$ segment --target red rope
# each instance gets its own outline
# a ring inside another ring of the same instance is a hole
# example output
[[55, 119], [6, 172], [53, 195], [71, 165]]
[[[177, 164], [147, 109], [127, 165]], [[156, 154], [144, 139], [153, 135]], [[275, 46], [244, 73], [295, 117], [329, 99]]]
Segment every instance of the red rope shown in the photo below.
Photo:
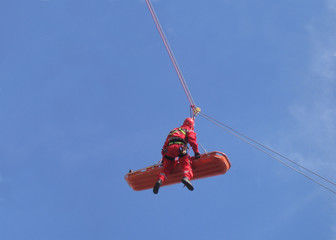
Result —
[[192, 109], [195, 107], [195, 104], [187, 85], [185, 81], [181, 71], [179, 67], [171, 49], [168, 42], [166, 37], [163, 31], [159, 21], [151, 3], [150, 0], [145, 0], [149, 9], [156, 26], [159, 32], [164, 44], [167, 51], [175, 69], [175, 71], [176, 71], [183, 88], [185, 93], [187, 96], [189, 102]]

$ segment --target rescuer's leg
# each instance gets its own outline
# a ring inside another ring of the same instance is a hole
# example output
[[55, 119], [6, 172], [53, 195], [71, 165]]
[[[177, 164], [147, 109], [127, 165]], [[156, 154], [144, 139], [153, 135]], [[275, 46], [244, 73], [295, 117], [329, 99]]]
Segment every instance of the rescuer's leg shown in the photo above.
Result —
[[184, 178], [180, 181], [191, 191], [195, 190], [194, 189], [194, 188], [190, 181], [187, 177], [182, 177]]
[[193, 174], [189, 157], [187, 156], [189, 155], [186, 155], [182, 157], [181, 156], [179, 160], [181, 168], [183, 172], [183, 176], [184, 176], [181, 181], [190, 191], [193, 191], [194, 189], [190, 181], [193, 177]]
[[160, 173], [159, 174], [158, 179], [153, 188], [153, 193], [156, 194], [157, 194], [161, 185], [167, 178], [171, 172], [175, 167], [176, 166], [176, 162], [175, 160], [171, 160], [164, 158], [163, 163], [163, 167]]
[[156, 194], [157, 194], [162, 183], [162, 180], [160, 179], [158, 180], [157, 181], [154, 186], [153, 189], [153, 193]]

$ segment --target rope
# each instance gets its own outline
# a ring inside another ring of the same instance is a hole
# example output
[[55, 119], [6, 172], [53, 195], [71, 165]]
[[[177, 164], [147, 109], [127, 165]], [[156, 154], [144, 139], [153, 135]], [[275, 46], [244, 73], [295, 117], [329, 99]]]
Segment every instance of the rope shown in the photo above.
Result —
[[188, 87], [185, 81], [181, 71], [174, 56], [166, 37], [164, 33], [160, 23], [152, 5], [150, 1], [151, 0], [145, 0], [147, 5], [149, 9], [156, 26], [162, 39], [166, 49], [172, 62], [179, 79], [181, 83], [185, 93], [187, 96], [189, 102], [192, 109], [195, 107], [195, 103], [192, 97]]
[[199, 145], [200, 145], [204, 152], [205, 153], [207, 154], [207, 152], [203, 145], [198, 141]]
[[275, 156], [270, 153], [265, 150], [267, 150], [290, 162], [314, 175], [335, 186], [335, 183], [312, 171], [288, 158], [260, 143], [235, 130], [230, 127], [207, 115], [199, 112], [200, 110], [195, 112], [195, 103], [192, 97], [188, 87], [185, 81], [181, 71], [174, 56], [157, 16], [151, 3], [150, 0], [145, 0], [157, 28], [162, 39], [171, 61], [177, 74], [186, 95], [190, 104], [190, 109], [192, 112], [193, 119], [198, 113], [204, 118], [211, 122], [244, 141], [250, 145], [273, 158], [288, 167], [302, 175], [333, 193], [336, 194], [336, 191], [333, 190], [299, 170], [289, 165]]
[[278, 161], [300, 174], [319, 185], [325, 188], [336, 195], [336, 191], [333, 190], [327, 186], [314, 179], [303, 172], [291, 166], [277, 157], [266, 151], [267, 150], [275, 154], [296, 165], [322, 179], [331, 184], [335, 186], [336, 186], [336, 184], [335, 183], [316, 173], [299, 164], [275, 151], [256, 141], [237, 131], [223, 123], [203, 113], [199, 113], [202, 117], [235, 136], [257, 149], [274, 159]]
[[333, 185], [336, 186], [336, 183], [335, 183], [324, 177], [318, 174], [303, 166], [288, 158], [281, 154], [266, 146], [256, 141], [241, 133], [235, 130], [227, 125], [223, 123], [221, 123], [213, 118], [205, 114], [201, 114], [212, 120], [217, 122], [226, 128], [229, 129], [237, 134], [250, 141], [273, 153], [290, 162], [298, 166], [316, 176]]

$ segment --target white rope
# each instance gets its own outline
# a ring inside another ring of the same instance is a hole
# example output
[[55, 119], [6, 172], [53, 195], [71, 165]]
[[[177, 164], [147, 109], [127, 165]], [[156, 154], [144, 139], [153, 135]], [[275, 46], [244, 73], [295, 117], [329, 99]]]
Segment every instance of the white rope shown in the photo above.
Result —
[[320, 178], [334, 185], [335, 185], [335, 183], [310, 170], [306, 168], [301, 165], [296, 163], [273, 150], [244, 135], [230, 127], [211, 117], [205, 114], [201, 113], [199, 113], [202, 117], [213, 123], [231, 134], [235, 136], [257, 149], [274, 159], [278, 161], [300, 174], [319, 185], [325, 188], [331, 192], [336, 195], [336, 191], [332, 190], [332, 189], [316, 180], [299, 170], [289, 165], [285, 162], [268, 152], [266, 150], [270, 151], [275, 154], [289, 161]]

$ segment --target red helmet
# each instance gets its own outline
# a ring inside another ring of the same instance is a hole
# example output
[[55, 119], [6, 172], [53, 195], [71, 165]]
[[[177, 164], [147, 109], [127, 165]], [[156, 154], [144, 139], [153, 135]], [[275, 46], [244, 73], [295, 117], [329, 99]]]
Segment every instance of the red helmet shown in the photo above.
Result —
[[188, 126], [192, 129], [194, 129], [194, 120], [191, 118], [186, 118], [183, 124], [184, 126]]

